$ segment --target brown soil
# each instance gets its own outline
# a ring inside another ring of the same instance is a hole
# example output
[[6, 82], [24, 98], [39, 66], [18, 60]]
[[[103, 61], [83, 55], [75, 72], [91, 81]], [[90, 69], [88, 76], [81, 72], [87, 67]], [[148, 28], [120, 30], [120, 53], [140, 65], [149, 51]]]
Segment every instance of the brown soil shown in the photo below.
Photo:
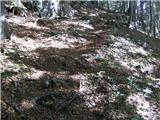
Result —
[[[93, 17], [92, 25], [94, 29], [86, 28], [80, 24], [86, 20], [81, 20], [78, 16], [86, 16], [83, 12], [79, 13], [76, 20], [69, 18], [59, 19], [51, 21], [43, 20], [38, 23], [47, 28], [35, 28], [33, 27], [29, 28], [23, 24], [27, 22], [26, 21], [35, 23], [36, 19], [30, 21], [28, 17], [20, 24], [14, 25], [13, 30], [16, 36], [22, 40], [20, 43], [13, 40], [6, 40], [2, 45], [2, 50], [11, 49], [15, 50], [15, 53], [7, 56], [2, 63], [3, 68], [2, 69], [2, 98], [1, 102], [2, 108], [2, 119], [7, 120], [80, 120], [112, 120], [128, 119], [128, 117], [136, 114], [134, 110], [129, 111], [133, 107], [126, 104], [122, 107], [120, 102], [110, 102], [111, 97], [112, 99], [113, 86], [117, 84], [119, 90], [124, 92], [127, 91], [126, 96], [134, 91], [127, 85], [127, 82], [123, 79], [132, 74], [128, 69], [121, 66], [119, 68], [108, 65], [104, 68], [101, 60], [96, 60], [96, 59], [89, 61], [85, 55], [90, 55], [94, 54], [104, 45], [108, 46], [111, 44], [106, 39], [112, 30], [114, 23], [106, 22], [108, 20], [113, 19], [117, 19], [122, 15], [110, 14], [103, 10], [99, 10], [99, 16]], [[95, 95], [80, 94], [81, 79], [83, 78], [76, 77], [76, 79], [73, 78], [74, 75], [83, 75], [88, 77], [88, 81], [91, 80], [102, 79], [96, 77], [97, 73], [101, 71], [105, 71], [105, 76], [104, 74], [102, 82], [98, 83], [99, 86], [95, 89], [96, 93], [91, 93]], [[114, 34], [115, 36], [128, 37], [134, 39], [152, 39], [141, 33], [136, 31], [131, 30], [125, 25], [117, 27], [119, 32]], [[86, 95], [98, 101], [95, 107], [89, 108], [86, 104]], [[32, 43], [39, 46], [34, 49], [21, 49], [30, 42], [30, 38]], [[52, 42], [63, 43], [70, 47], [52, 47], [47, 45], [51, 45]], [[11, 62], [20, 66], [10, 69], [6, 65]], [[118, 118], [118, 114], [123, 114], [123, 109], [128, 109], [128, 113], [124, 113], [128, 116]], [[99, 100], [98, 96], [99, 94], [104, 95], [103, 99]], [[73, 42], [70, 42], [65, 39], [70, 39], [75, 38]], [[64, 39], [62, 39], [62, 35], [69, 35]], [[108, 76], [114, 77], [114, 80], [110, 80]], [[159, 47], [160, 43], [153, 46]], [[83, 42], [80, 38], [87, 40]], [[95, 11], [88, 11], [93, 14]], [[14, 22], [10, 22], [11, 27]], [[104, 16], [109, 15], [108, 19]], [[26, 44], [22, 45], [25, 40]], [[81, 22], [75, 25], [76, 22]], [[54, 33], [52, 36], [50, 32]], [[111, 82], [116, 81], [114, 84]], [[111, 58], [107, 59], [111, 61]], [[8, 19], [12, 17], [11, 15]]]

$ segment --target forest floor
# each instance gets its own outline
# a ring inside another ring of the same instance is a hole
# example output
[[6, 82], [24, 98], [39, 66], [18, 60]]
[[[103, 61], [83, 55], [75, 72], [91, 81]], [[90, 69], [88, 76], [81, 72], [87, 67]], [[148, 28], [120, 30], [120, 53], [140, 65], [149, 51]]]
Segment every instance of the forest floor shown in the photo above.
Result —
[[[12, 15], [7, 15], [7, 20], [13, 31], [11, 39], [6, 39], [1, 45], [1, 72], [2, 94], [1, 98], [2, 114], [2, 119], [5, 120], [89, 120], [160, 120], [160, 40], [148, 36], [135, 30], [129, 29], [123, 22], [124, 14], [107, 13], [106, 11], [98, 9], [86, 9], [84, 8], [80, 10], [75, 10], [75, 16], [70, 18], [64, 17], [53, 20], [45, 19], [39, 19], [31, 13], [27, 13], [29, 17], [24, 17]], [[146, 48], [142, 47], [146, 41], [149, 46]]]

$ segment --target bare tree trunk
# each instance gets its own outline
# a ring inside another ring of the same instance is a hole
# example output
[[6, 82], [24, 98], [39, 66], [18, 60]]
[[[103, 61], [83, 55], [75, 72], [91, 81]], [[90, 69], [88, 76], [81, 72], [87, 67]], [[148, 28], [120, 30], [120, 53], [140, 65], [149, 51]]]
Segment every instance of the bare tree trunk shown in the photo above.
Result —
[[157, 38], [156, 37], [156, 14], [155, 11], [156, 13], [155, 7], [156, 9], [155, 2], [153, 1], [152, 9], [152, 13], [153, 25], [153, 37]]
[[60, 1], [59, 10], [59, 16], [63, 17], [66, 16], [71, 16], [69, 15], [70, 13], [70, 9], [71, 11], [70, 5], [70, 1]]
[[152, 12], [153, 10], [151, 1], [149, 1], [150, 11], [150, 33], [152, 36], [153, 32], [153, 17], [152, 14], [153, 16]]
[[107, 5], [107, 9], [109, 12], [110, 9], [109, 0], [106, 1]]
[[125, 1], [122, 1], [122, 12], [125, 12], [125, 3], [126, 5]]
[[143, 7], [144, 5], [144, 1], [139, 1], [141, 2], [140, 5], [140, 19], [142, 27], [142, 30], [145, 31], [146, 31], [146, 26], [144, 22], [144, 12]]
[[129, 26], [131, 23], [136, 30], [137, 25], [136, 27], [136, 1], [129, 1], [129, 16], [130, 14], [129, 22]]
[[130, 17], [129, 16], [128, 26], [129, 26], [132, 20], [132, 16], [133, 18], [132, 14], [133, 14], [132, 1], [129, 1], [129, 3], [128, 14]]
[[5, 39], [10, 39], [11, 32], [9, 28], [8, 24], [5, 18], [5, 12], [6, 14], [5, 7], [5, 1], [0, 1], [0, 9], [1, 13], [0, 16], [0, 24], [1, 22], [0, 26], [1, 30], [0, 28], [0, 40]]

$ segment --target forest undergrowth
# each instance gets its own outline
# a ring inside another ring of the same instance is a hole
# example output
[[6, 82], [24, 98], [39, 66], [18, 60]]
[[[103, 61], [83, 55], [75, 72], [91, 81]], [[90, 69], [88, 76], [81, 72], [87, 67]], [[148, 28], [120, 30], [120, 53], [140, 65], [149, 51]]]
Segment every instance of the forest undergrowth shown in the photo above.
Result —
[[[2, 98], [1, 102], [2, 110], [2, 119], [7, 120], [83, 120], [156, 120], [160, 119], [160, 48], [160, 39], [152, 38], [142, 33], [135, 30], [129, 29], [124, 18], [127, 18], [125, 14], [119, 13], [108, 13], [107, 11], [96, 8], [94, 9], [81, 8], [81, 10], [75, 10], [75, 15], [69, 18], [67, 17], [52, 19], [39, 18], [31, 12], [27, 14], [30, 17], [24, 17], [12, 15], [7, 15], [7, 20], [13, 32], [10, 39], [6, 39], [1, 45], [1, 68]], [[144, 49], [143, 45], [147, 40], [148, 47]]]

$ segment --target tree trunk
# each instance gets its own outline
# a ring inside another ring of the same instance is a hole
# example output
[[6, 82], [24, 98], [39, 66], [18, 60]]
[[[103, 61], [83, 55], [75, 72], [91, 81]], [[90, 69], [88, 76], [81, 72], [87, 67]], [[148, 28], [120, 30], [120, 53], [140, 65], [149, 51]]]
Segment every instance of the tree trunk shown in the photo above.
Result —
[[6, 14], [5, 7], [5, 1], [0, 1], [0, 12], [1, 10], [0, 18], [0, 22], [1, 24], [0, 25], [1, 28], [0, 31], [1, 29], [0, 33], [1, 31], [0, 40], [5, 39], [10, 39], [11, 32], [9, 28], [8, 24], [5, 18], [5, 12]]
[[122, 12], [125, 12], [125, 3], [126, 5], [125, 1], [122, 1]]
[[60, 1], [59, 10], [59, 16], [63, 17], [66, 16], [73, 16], [71, 15], [70, 15], [71, 7], [70, 6], [71, 2], [69, 1]]
[[110, 9], [109, 1], [110, 0], [106, 1], [107, 7], [108, 12]]
[[144, 12], [143, 8], [144, 4], [144, 1], [140, 1], [140, 19], [143, 32], [144, 31], [146, 31], [146, 27], [144, 26], [146, 26], [144, 22]]
[[152, 9], [152, 13], [153, 25], [153, 37], [157, 38], [156, 37], [156, 9], [155, 11], [156, 8], [154, 0], [153, 2]]
[[129, 1], [129, 9], [128, 7], [130, 17], [129, 20], [128, 24], [131, 25], [129, 24], [133, 25], [133, 26], [136, 30], [136, 1]]
[[132, 1], [129, 1], [129, 7], [127, 11], [127, 13], [129, 16], [128, 26], [129, 26], [132, 20], [132, 13], [133, 15], [132, 8], [133, 10], [132, 5]]
[[150, 33], [152, 36], [153, 32], [153, 17], [152, 14], [153, 16], [152, 12], [153, 10], [151, 1], [149, 1], [150, 13]]

